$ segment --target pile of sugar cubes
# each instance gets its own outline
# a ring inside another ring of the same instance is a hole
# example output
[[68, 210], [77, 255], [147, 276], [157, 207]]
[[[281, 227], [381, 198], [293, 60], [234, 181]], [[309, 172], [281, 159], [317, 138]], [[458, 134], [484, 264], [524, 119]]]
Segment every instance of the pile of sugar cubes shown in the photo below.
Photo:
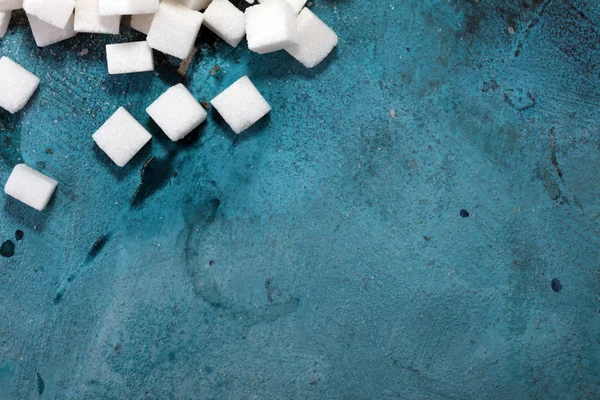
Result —
[[[153, 50], [188, 61], [194, 54], [192, 50], [202, 24], [230, 46], [235, 47], [246, 37], [249, 50], [261, 54], [284, 50], [308, 69], [316, 66], [327, 57], [338, 43], [338, 35], [305, 6], [308, 0], [258, 0], [258, 4], [250, 6], [243, 12], [227, 0], [0, 0], [0, 39], [6, 34], [12, 10], [25, 9], [34, 39], [38, 47], [45, 47], [73, 37], [79, 33], [119, 35], [122, 16], [129, 15], [132, 28], [146, 35], [145, 41], [106, 45], [106, 54], [108, 75], [154, 71]], [[170, 88], [147, 107], [146, 112], [172, 141], [180, 140], [197, 128], [209, 115], [182, 83]], [[125, 108], [121, 107], [91, 136], [95, 142], [117, 166], [124, 167], [153, 137]], [[243, 76], [212, 100], [211, 104], [236, 134], [241, 133], [271, 111], [271, 107], [247, 76]], [[11, 113], [19, 112], [27, 103], [40, 84], [40, 79], [7, 57], [0, 57], [0, 107]], [[46, 207], [57, 185], [56, 181], [23, 164], [15, 166], [5, 186], [6, 194], [40, 211]], [[254, 0], [245, 1], [254, 4]]]

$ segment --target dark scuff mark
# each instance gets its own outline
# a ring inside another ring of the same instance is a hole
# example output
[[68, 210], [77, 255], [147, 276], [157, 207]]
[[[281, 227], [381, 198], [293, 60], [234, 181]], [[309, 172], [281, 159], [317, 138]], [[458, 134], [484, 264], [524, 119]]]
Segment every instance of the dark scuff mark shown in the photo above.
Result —
[[142, 205], [146, 199], [153, 195], [156, 191], [160, 189], [170, 180], [173, 175], [172, 171], [173, 167], [173, 155], [169, 155], [165, 158], [160, 159], [153, 156], [146, 161], [141, 171], [141, 182], [136, 191], [131, 203], [132, 208], [136, 208]]
[[14, 242], [10, 241], [12, 240], [6, 240], [0, 247], [0, 255], [4, 257], [9, 258], [13, 256], [14, 254], [15, 247]]
[[275, 290], [272, 285], [272, 280], [269, 278], [268, 277], [265, 281], [265, 288], [267, 296], [267, 300], [270, 302], [273, 302], [273, 300], [272, 296]]
[[88, 262], [95, 258], [102, 250], [105, 246], [109, 240], [111, 236], [110, 233], [106, 233], [98, 238], [94, 243], [88, 253]]
[[551, 151], [551, 162], [554, 167], [555, 168], [558, 175], [564, 183], [563, 174], [563, 172], [558, 163], [557, 155], [556, 142], [556, 130], [553, 126], [550, 130], [549, 146]]
[[538, 167], [536, 177], [541, 180], [544, 188], [548, 194], [551, 199], [555, 201], [560, 198], [562, 192], [558, 184], [555, 179], [550, 172], [545, 169]]
[[551, 282], [551, 287], [554, 292], [557, 292], [561, 291], [563, 287], [561, 281], [557, 278], [553, 278]]
[[65, 291], [65, 289], [63, 288], [58, 291], [53, 300], [53, 304], [57, 305], [58, 304], [61, 302]]
[[42, 377], [39, 373], [36, 373], [37, 377], [37, 389], [38, 393], [40, 396], [44, 393], [45, 387], [45, 383]]
[[551, 151], [551, 160], [552, 164], [556, 169], [558, 175], [561, 179], [563, 178], [563, 174], [562, 170], [559, 165], [558, 162], [556, 154], [556, 149], [553, 147]]
[[584, 208], [582, 204], [577, 196], [573, 196], [573, 202], [577, 205], [583, 212]]
[[534, 96], [528, 91], [519, 88], [517, 89], [507, 89], [504, 94], [504, 98], [505, 102], [518, 111], [524, 111], [530, 109], [536, 105], [536, 101]]

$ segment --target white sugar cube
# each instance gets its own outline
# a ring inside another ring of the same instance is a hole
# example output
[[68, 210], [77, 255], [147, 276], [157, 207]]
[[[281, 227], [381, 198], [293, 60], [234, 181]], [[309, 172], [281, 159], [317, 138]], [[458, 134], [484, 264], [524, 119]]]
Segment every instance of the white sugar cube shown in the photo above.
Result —
[[184, 59], [189, 55], [196, 39], [203, 20], [203, 16], [200, 12], [192, 10], [178, 3], [171, 0], [164, 0], [160, 5], [158, 12], [154, 16], [147, 38], [149, 46], [159, 51], [179, 58]]
[[246, 16], [246, 31], [249, 49], [258, 53], [263, 54], [280, 50], [293, 44], [297, 43], [298, 39], [296, 16], [287, 2], [283, 1], [268, 1], [268, 2], [247, 8], [245, 12]]
[[76, 0], [75, 13], [74, 28], [76, 32], [111, 34], [119, 34], [121, 17], [120, 15], [110, 16], [100, 16], [98, 6], [100, 0]]
[[213, 0], [179, 0], [180, 3], [189, 8], [193, 10], [202, 10], [207, 8], [211, 2]]
[[172, 141], [177, 141], [183, 138], [202, 123], [206, 119], [207, 115], [206, 111], [187, 89], [183, 84], [177, 84], [166, 91], [145, 110]]
[[35, 16], [43, 21], [55, 26], [60, 29], [64, 29], [72, 15], [75, 5], [75, 0], [23, 0], [23, 7], [27, 14]]
[[15, 113], [23, 108], [38, 87], [40, 82], [39, 78], [34, 75], [9, 58], [4, 56], [0, 60], [0, 106], [11, 113]]
[[238, 80], [212, 100], [211, 103], [235, 133], [239, 134], [270, 112], [271, 107], [246, 75]]
[[308, 68], [312, 68], [324, 60], [338, 43], [338, 37], [334, 31], [323, 22], [311, 11], [307, 7], [297, 16], [298, 29], [300, 38], [298, 44], [286, 47], [286, 51]]
[[130, 26], [134, 29], [142, 33], [147, 35], [153, 19], [154, 14], [138, 14], [131, 17]]
[[17, 164], [14, 168], [4, 188], [5, 193], [14, 198], [41, 212], [47, 205], [57, 186], [57, 181], [31, 168], [24, 164]]
[[214, 0], [205, 11], [203, 24], [231, 46], [236, 47], [241, 41], [245, 35], [245, 14], [227, 0]]
[[152, 50], [148, 45], [146, 41], [140, 41], [138, 42], [122, 43], [106, 45], [106, 50], [108, 70], [109, 74], [120, 74], [141, 72], [154, 71], [154, 64]]
[[7, 11], [21, 9], [23, 5], [23, 0], [0, 0], [0, 11]]
[[31, 15], [27, 15], [34, 38], [35, 42], [38, 47], [43, 47], [54, 44], [67, 39], [74, 37], [76, 33], [73, 28], [73, 16], [71, 15], [67, 24], [63, 29], [59, 28]]
[[[307, 0], [282, 0], [287, 2], [291, 7], [293, 11], [297, 14], [299, 13], [307, 2]], [[264, 3], [270, 1], [282, 1], [280, 0], [259, 0], [259, 3]]]
[[11, 16], [12, 11], [3, 11], [5, 12], [0, 12], [0, 38], [1, 38], [6, 34]]
[[93, 134], [93, 139], [97, 144], [109, 157], [116, 164], [121, 167], [128, 163], [151, 139], [150, 134], [125, 108], [121, 107]]
[[156, 12], [159, 6], [159, 0], [99, 0], [99, 14], [103, 16], [120, 15], [150, 14]]

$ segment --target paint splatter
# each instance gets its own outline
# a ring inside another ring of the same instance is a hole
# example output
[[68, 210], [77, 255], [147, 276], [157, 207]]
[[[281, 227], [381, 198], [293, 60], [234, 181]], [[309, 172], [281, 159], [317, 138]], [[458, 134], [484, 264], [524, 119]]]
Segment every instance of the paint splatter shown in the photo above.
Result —
[[4, 257], [9, 258], [13, 256], [14, 254], [15, 245], [14, 244], [11, 240], [8, 240], [4, 242], [0, 248], [0, 255]]

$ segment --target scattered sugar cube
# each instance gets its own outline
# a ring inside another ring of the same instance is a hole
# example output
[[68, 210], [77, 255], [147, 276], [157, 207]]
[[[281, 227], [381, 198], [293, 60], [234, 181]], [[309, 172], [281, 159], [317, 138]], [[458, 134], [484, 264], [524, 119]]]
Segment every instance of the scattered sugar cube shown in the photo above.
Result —
[[154, 14], [139, 14], [131, 16], [131, 20], [130, 24], [131, 28], [132, 28], [142, 33], [147, 35], [153, 19]]
[[[282, 0], [287, 2], [291, 7], [296, 14], [298, 14], [302, 9], [307, 2], [307, 0]], [[278, 1], [276, 0], [259, 0], [259, 3], [262, 3], [270, 1]]]
[[200, 12], [192, 10], [172, 0], [164, 0], [160, 5], [158, 12], [154, 16], [147, 38], [149, 46], [159, 51], [179, 58], [184, 59], [189, 55], [197, 36], [203, 20], [203, 16]]
[[237, 135], [252, 125], [271, 111], [271, 107], [246, 75], [238, 80], [212, 100], [211, 103]]
[[204, 25], [231, 46], [236, 47], [241, 41], [245, 35], [245, 14], [227, 0], [214, 0], [204, 12]]
[[102, 150], [120, 167], [126, 165], [151, 139], [151, 135], [125, 108], [121, 107], [93, 134], [93, 139]]
[[2, 11], [4, 12], [0, 12], [0, 38], [1, 38], [6, 34], [11, 16], [12, 12], [10, 11]]
[[24, 164], [17, 164], [14, 168], [4, 188], [5, 193], [12, 197], [41, 212], [47, 205], [57, 186], [57, 181], [31, 168]]
[[172, 141], [177, 141], [183, 138], [202, 123], [206, 119], [207, 115], [206, 111], [187, 89], [183, 84], [177, 84], [166, 91], [145, 110]]
[[148, 14], [155, 13], [159, 6], [159, 0], [99, 0], [99, 13], [101, 16], [122, 15]]
[[338, 43], [338, 37], [334, 31], [323, 22], [311, 11], [307, 7], [297, 16], [298, 29], [300, 38], [298, 44], [286, 47], [286, 51], [299, 61], [306, 67], [311, 68], [322, 62]]
[[297, 43], [298, 39], [296, 16], [287, 2], [283, 1], [269, 1], [264, 3], [250, 7], [246, 9], [246, 31], [249, 49], [258, 53], [263, 54], [279, 50]]
[[213, 0], [179, 0], [180, 3], [189, 8], [193, 10], [202, 10], [207, 8], [211, 2]]
[[72, 16], [75, 5], [75, 0], [23, 0], [23, 7], [27, 14], [35, 16], [43, 21], [55, 26], [60, 29], [64, 29]]
[[15, 113], [23, 108], [38, 87], [40, 82], [39, 78], [34, 75], [9, 58], [5, 56], [0, 59], [0, 107], [11, 113]]
[[54, 44], [67, 39], [74, 37], [76, 33], [73, 28], [73, 14], [69, 19], [68, 23], [64, 29], [59, 28], [29, 14], [27, 16], [37, 47], [43, 47]]
[[74, 29], [77, 32], [111, 34], [119, 34], [121, 17], [120, 15], [110, 16], [100, 16], [98, 6], [100, 0], [76, 0], [75, 12]]
[[9, 11], [14, 10], [21, 9], [23, 5], [23, 0], [0, 0], [0, 11]]
[[109, 74], [118, 74], [153, 71], [154, 69], [154, 64], [152, 50], [148, 45], [146, 41], [140, 41], [138, 42], [122, 43], [106, 45], [106, 50], [108, 69]]

